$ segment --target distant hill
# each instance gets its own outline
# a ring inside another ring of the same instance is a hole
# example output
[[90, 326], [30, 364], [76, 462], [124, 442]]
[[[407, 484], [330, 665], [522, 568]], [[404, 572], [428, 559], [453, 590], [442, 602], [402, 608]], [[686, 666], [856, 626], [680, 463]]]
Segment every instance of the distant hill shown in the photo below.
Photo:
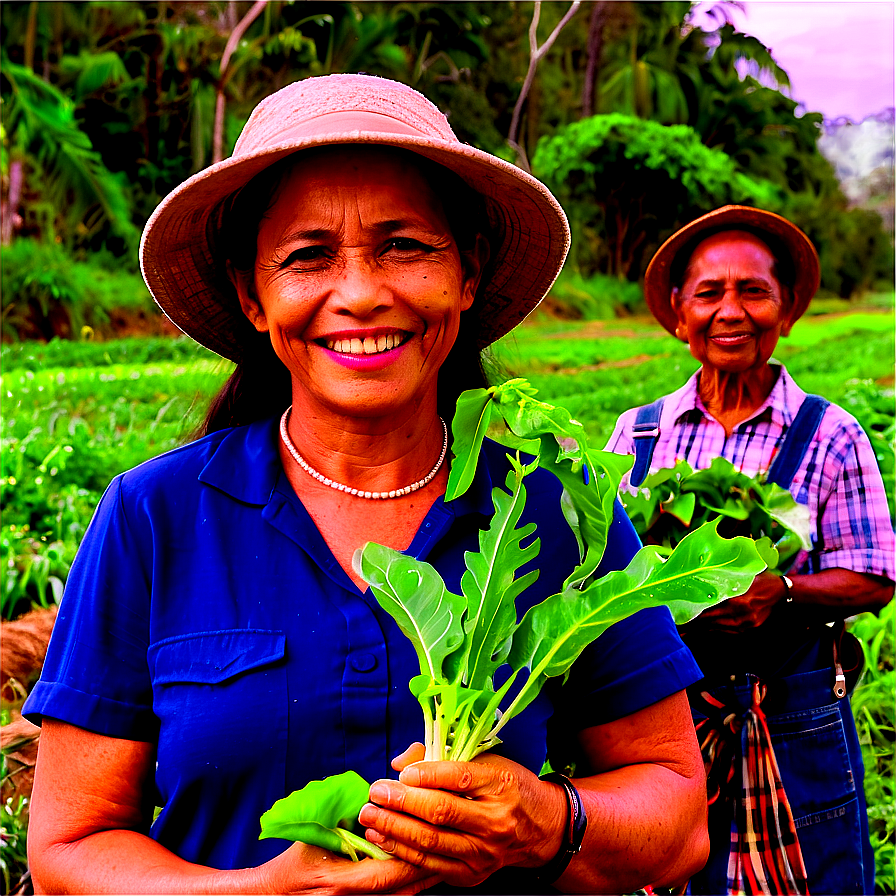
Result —
[[844, 191], [852, 205], [877, 211], [882, 217], [889, 232], [894, 233], [894, 167], [896, 161], [896, 111], [891, 107], [855, 123], [844, 117], [825, 122], [824, 133], [819, 142], [819, 149], [833, 164]]

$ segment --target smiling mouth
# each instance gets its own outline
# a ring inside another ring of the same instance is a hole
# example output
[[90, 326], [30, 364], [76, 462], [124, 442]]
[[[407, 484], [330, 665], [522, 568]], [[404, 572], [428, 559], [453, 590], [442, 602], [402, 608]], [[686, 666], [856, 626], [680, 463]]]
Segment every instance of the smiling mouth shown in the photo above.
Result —
[[730, 334], [717, 334], [710, 337], [715, 342], [723, 344], [739, 344], [752, 338], [752, 333], [732, 333]]
[[411, 338], [413, 334], [404, 332], [399, 332], [361, 338], [357, 337], [329, 339], [323, 339], [318, 342], [330, 351], [348, 355], [373, 355], [389, 351], [399, 346]]

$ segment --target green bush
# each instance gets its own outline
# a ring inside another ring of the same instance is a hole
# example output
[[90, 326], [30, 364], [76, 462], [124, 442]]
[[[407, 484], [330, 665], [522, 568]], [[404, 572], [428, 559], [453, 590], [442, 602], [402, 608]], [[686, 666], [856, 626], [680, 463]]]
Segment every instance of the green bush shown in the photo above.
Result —
[[109, 323], [111, 312], [123, 310], [158, 312], [142, 279], [138, 274], [125, 270], [112, 270], [91, 262], [79, 261], [58, 244], [22, 238], [3, 248], [0, 270], [0, 293], [2, 297], [2, 336], [5, 341], [25, 339], [79, 338], [84, 328], [99, 329]]
[[586, 277], [569, 266], [562, 271], [550, 291], [548, 300], [560, 313], [573, 319], [594, 320], [609, 320], [635, 312], [643, 306], [643, 292], [637, 283], [598, 273]]

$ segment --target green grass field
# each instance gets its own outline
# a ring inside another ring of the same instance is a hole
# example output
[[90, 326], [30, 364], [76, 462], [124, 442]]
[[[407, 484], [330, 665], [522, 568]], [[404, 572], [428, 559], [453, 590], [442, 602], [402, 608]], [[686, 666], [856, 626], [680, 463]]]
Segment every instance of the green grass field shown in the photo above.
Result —
[[[58, 599], [78, 544], [101, 493], [114, 475], [189, 439], [203, 415], [207, 402], [230, 372], [229, 363], [183, 339], [152, 339], [81, 343], [19, 344], [3, 347], [0, 495], [2, 502], [0, 613], [6, 619]], [[603, 446], [620, 412], [677, 388], [698, 366], [685, 347], [651, 321], [635, 318], [605, 322], [573, 323], [544, 319], [529, 321], [495, 347], [494, 360], [503, 374], [528, 377], [545, 401], [566, 406], [586, 427], [595, 445]], [[819, 393], [853, 412], [871, 436], [891, 496], [894, 482], [894, 333], [892, 309], [808, 317], [799, 322], [792, 337], [779, 343], [777, 355], [805, 390]], [[869, 668], [855, 695], [854, 708], [865, 750], [867, 792], [877, 857], [878, 893], [894, 893], [894, 729], [894, 607], [892, 602], [880, 618], [865, 613], [851, 624], [865, 644]], [[24, 857], [24, 831], [16, 828], [16, 807], [6, 806], [3, 869], [13, 860], [12, 842]]]

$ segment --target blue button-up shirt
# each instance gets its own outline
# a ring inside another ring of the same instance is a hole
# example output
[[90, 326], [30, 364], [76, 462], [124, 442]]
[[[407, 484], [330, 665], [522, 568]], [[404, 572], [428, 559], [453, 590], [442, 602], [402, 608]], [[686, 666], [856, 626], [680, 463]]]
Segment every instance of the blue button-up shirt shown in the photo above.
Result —
[[[278, 799], [314, 780], [352, 768], [368, 780], [392, 776], [391, 759], [423, 736], [422, 713], [407, 684], [419, 671], [413, 647], [369, 592], [361, 593], [338, 563], [286, 478], [278, 456], [276, 419], [218, 432], [150, 461], [116, 478], [102, 499], [72, 569], [41, 678], [24, 709], [34, 721], [46, 715], [107, 736], [157, 743], [156, 800], [161, 809], [151, 834], [183, 859], [219, 868], [253, 867], [289, 846], [282, 840], [258, 840], [260, 815]], [[625, 716], [687, 686], [700, 675], [664, 608], [644, 612], [611, 628], [580, 660], [567, 686], [548, 688], [502, 732], [502, 753], [538, 773], [545, 759], [548, 722], [562, 706], [566, 725], [579, 729]], [[492, 485], [503, 486], [509, 467], [504, 449], [490, 441], [484, 448], [471, 490], [451, 503], [436, 499], [406, 552], [435, 565], [451, 591], [459, 594], [464, 552], [477, 549], [479, 531], [489, 525]], [[539, 579], [518, 601], [519, 613], [555, 592], [578, 559], [577, 546], [560, 510], [558, 481], [539, 470], [527, 478], [528, 498], [523, 521], [536, 521], [541, 542]], [[639, 541], [622, 511], [612, 525], [604, 569], [625, 566]]]

